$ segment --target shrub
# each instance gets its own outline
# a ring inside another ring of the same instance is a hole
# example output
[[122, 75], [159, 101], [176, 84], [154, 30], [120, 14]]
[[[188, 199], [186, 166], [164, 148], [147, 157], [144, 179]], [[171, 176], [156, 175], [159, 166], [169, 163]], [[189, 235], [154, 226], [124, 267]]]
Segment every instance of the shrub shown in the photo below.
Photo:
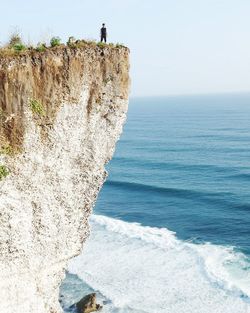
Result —
[[75, 47], [76, 45], [76, 39], [72, 36], [70, 36], [67, 42], [67, 45], [70, 47]]
[[31, 99], [30, 102], [30, 106], [33, 113], [39, 115], [39, 116], [43, 116], [45, 115], [45, 111], [43, 106], [41, 102], [35, 99]]
[[52, 37], [50, 41], [50, 43], [51, 47], [55, 47], [60, 45], [61, 43], [61, 39], [58, 37]]
[[0, 165], [0, 181], [8, 176], [10, 172], [8, 168], [4, 165]]
[[27, 49], [27, 48], [23, 43], [21, 38], [19, 34], [15, 33], [16, 34], [11, 35], [10, 41], [9, 42], [8, 47], [12, 49], [16, 52], [21, 52]]
[[18, 44], [22, 44], [22, 40], [19, 34], [17, 33], [15, 33], [11, 35], [9, 42], [9, 46], [12, 47]]
[[38, 43], [37, 48], [36, 46], [36, 51], [40, 52], [44, 52], [46, 49], [46, 44], [44, 43]]
[[15, 52], [21, 52], [26, 50], [27, 48], [24, 44], [20, 43], [18, 43], [12, 46], [12, 48], [13, 48]]

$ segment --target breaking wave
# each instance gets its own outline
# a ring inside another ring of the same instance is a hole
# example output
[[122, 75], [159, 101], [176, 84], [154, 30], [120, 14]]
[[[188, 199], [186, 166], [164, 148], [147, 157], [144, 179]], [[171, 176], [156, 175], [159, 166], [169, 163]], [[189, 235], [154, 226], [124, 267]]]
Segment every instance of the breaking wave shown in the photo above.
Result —
[[143, 226], [137, 223], [130, 223], [100, 215], [93, 215], [91, 219], [92, 235], [84, 246], [83, 254], [75, 258], [69, 265], [69, 271], [79, 277], [90, 286], [108, 300], [103, 312], [180, 313], [250, 313], [250, 262], [244, 254], [234, 251], [233, 247], [228, 247], [209, 244], [197, 244], [180, 240], [176, 237], [174, 233], [165, 228], [156, 228]]

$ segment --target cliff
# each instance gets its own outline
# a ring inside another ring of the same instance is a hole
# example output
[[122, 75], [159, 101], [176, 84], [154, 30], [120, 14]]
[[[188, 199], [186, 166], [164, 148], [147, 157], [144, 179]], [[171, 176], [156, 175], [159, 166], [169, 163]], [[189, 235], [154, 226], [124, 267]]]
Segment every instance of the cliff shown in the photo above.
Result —
[[112, 157], [116, 142], [121, 134], [127, 111], [129, 80], [129, 52], [127, 48], [87, 46], [76, 48], [58, 47], [41, 52], [29, 51], [20, 55], [0, 57], [0, 244], [0, 312], [9, 313], [55, 313], [62, 312], [58, 300], [59, 287], [69, 260], [80, 253], [83, 243], [89, 235], [88, 219], [100, 189], [106, 177], [105, 165]]

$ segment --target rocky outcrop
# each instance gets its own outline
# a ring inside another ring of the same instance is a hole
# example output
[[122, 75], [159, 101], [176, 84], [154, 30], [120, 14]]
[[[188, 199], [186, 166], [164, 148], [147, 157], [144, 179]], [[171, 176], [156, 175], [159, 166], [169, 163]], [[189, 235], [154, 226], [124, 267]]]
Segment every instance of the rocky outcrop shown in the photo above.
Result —
[[64, 275], [68, 260], [79, 254], [83, 243], [89, 235], [88, 219], [100, 189], [107, 175], [104, 166], [111, 158], [114, 152], [116, 142], [121, 134], [127, 111], [129, 79], [128, 74], [129, 67], [128, 63], [129, 53], [128, 48], [100, 48], [87, 46], [79, 48], [60, 47], [41, 53], [30, 52], [19, 56], [1, 58], [0, 64], [0, 166], [8, 172], [0, 180], [0, 312], [11, 313], [55, 313], [62, 312], [58, 300], [59, 287]]
[[102, 309], [102, 307], [101, 305], [96, 303], [96, 294], [94, 293], [87, 295], [84, 297], [76, 304], [77, 310], [78, 313], [89, 313], [98, 311]]

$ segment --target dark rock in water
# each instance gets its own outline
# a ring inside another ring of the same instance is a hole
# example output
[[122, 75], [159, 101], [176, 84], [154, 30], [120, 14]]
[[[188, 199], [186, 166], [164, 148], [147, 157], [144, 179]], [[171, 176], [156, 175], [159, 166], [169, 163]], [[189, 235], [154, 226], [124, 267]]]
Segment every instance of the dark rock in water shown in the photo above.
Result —
[[94, 293], [92, 293], [84, 297], [77, 303], [76, 302], [77, 312], [80, 313], [88, 313], [98, 311], [103, 308], [102, 307], [102, 306], [98, 304], [96, 304], [96, 294]]

